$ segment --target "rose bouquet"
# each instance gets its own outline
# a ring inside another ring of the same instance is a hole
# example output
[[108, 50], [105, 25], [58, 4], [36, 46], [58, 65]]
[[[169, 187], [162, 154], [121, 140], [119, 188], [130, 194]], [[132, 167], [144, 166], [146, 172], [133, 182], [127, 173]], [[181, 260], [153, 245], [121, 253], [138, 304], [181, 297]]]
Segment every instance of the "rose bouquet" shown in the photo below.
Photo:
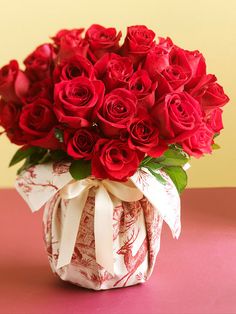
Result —
[[[52, 268], [63, 279], [93, 289], [107, 288], [145, 281], [151, 272], [159, 246], [159, 237], [163, 218], [171, 226], [174, 236], [179, 234], [179, 214], [175, 214], [178, 202], [176, 191], [180, 192], [186, 187], [187, 177], [184, 166], [192, 156], [198, 158], [218, 147], [214, 140], [223, 128], [221, 108], [229, 99], [213, 74], [207, 74], [205, 59], [199, 51], [184, 50], [173, 43], [170, 38], [155, 40], [155, 33], [145, 26], [129, 26], [124, 42], [120, 43], [122, 34], [114, 28], [106, 28], [99, 25], [93, 25], [88, 29], [61, 30], [52, 38], [52, 42], [41, 45], [24, 60], [25, 69], [21, 70], [14, 59], [0, 70], [0, 123], [11, 142], [21, 146], [10, 162], [11, 166], [23, 160], [17, 181], [17, 188], [33, 209], [37, 209], [48, 200], [45, 213], [45, 239]], [[106, 257], [100, 256], [102, 243], [107, 244], [102, 250], [110, 250]], [[110, 234], [104, 234], [104, 229], [109, 229]], [[73, 241], [68, 240], [73, 232]]]

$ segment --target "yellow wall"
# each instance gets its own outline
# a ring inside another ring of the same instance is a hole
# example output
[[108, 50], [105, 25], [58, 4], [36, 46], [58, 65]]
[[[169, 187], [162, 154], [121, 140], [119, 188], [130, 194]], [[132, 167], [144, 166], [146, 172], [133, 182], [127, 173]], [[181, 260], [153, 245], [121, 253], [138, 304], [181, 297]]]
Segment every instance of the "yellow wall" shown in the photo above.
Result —
[[[235, 77], [236, 67], [236, 0], [230, 0], [121, 0], [117, 1], [107, 0], [65, 0], [42, 0], [38, 1], [26, 0], [0, 0], [0, 9], [1, 13], [0, 24], [0, 65], [7, 63], [9, 59], [14, 58], [21, 60], [38, 45], [47, 41], [49, 36], [54, 35], [56, 31], [62, 28], [88, 27], [91, 23], [98, 23], [108, 26], [115, 26], [124, 32], [127, 25], [145, 24], [154, 30], [158, 35], [171, 37], [175, 43], [189, 50], [199, 49], [206, 56], [209, 72], [215, 73], [231, 99], [231, 103], [225, 108], [224, 119], [225, 129], [218, 141], [223, 149], [215, 152], [213, 156], [208, 156], [192, 162], [192, 167], [189, 171], [189, 187], [212, 186], [236, 186], [236, 111], [235, 107], [236, 91], [236, 81]], [[0, 143], [1, 160], [0, 165], [0, 187], [13, 185], [16, 168], [8, 169], [7, 166], [11, 156], [16, 148], [2, 136]]]

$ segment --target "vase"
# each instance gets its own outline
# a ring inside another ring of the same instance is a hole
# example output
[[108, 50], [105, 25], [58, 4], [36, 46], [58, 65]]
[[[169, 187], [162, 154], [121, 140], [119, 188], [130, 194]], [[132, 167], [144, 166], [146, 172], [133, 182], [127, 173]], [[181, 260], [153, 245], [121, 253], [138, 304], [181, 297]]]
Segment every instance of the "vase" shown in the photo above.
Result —
[[140, 169], [126, 182], [119, 182], [108, 180], [101, 180], [89, 177], [82, 180], [73, 180], [68, 170], [70, 165], [63, 163], [49, 163], [45, 165], [37, 165], [28, 169], [16, 179], [16, 189], [28, 204], [33, 212], [44, 206], [44, 238], [50, 265], [53, 272], [63, 280], [85, 288], [100, 290], [130, 286], [147, 281], [152, 273], [160, 246], [160, 238], [163, 221], [167, 223], [171, 230], [174, 237], [178, 238], [181, 229], [180, 216], [180, 197], [174, 184], [165, 172], [158, 171], [165, 180], [165, 184], [160, 183], [147, 169]]
[[[163, 220], [158, 212], [144, 196], [140, 201], [130, 202], [122, 202], [117, 199], [113, 212], [113, 250], [114, 274], [110, 273], [96, 262], [94, 231], [94, 216], [95, 200], [92, 189], [88, 197], [81, 216], [80, 224], [71, 260], [69, 264], [58, 269], [57, 266], [60, 247], [60, 240], [65, 219], [65, 214], [69, 205], [70, 201], [62, 199], [59, 192], [46, 204], [44, 214], [44, 237], [49, 260], [52, 271], [63, 280], [67, 281], [79, 286], [96, 290], [101, 290], [129, 286], [145, 282], [151, 275], [160, 246], [160, 238]], [[106, 254], [107, 247], [103, 247], [102, 251]]]

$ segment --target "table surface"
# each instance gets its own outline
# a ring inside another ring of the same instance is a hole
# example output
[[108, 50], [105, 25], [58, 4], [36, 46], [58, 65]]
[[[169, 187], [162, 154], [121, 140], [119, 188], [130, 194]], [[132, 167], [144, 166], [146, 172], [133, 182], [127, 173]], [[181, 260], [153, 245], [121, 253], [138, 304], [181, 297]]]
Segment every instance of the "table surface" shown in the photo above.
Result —
[[135, 314], [168, 314], [206, 314], [227, 314], [236, 313], [236, 208], [235, 204], [236, 188], [220, 188], [218, 189], [198, 189], [186, 190], [182, 196], [182, 232], [179, 240], [174, 240], [168, 228], [164, 225], [161, 242], [161, 249], [158, 256], [154, 273], [147, 283], [131, 287], [98, 292], [84, 289], [62, 282], [53, 275], [49, 267], [42, 237], [42, 212], [32, 214], [15, 190], [7, 189], [0, 190], [0, 210], [1, 214], [0, 225], [0, 314], [29, 314], [70, 313]]

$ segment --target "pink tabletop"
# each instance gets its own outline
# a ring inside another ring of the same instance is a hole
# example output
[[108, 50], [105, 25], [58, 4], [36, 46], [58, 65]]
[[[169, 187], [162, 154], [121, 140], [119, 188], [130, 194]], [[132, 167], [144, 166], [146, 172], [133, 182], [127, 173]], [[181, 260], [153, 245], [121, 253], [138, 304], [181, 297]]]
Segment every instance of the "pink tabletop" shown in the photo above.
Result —
[[0, 225], [0, 314], [29, 314], [70, 313], [133, 314], [151, 313], [186, 314], [215, 314], [220, 313], [225, 314], [236, 313], [236, 208], [235, 203], [236, 189], [195, 189], [185, 191], [182, 197], [182, 232], [179, 240], [173, 240], [166, 225], [163, 230], [160, 253], [158, 257], [155, 270], [151, 278], [147, 283], [127, 288], [96, 292], [76, 287], [59, 280], [51, 273], [45, 252], [42, 237], [42, 227], [41, 223], [42, 213], [32, 214], [24, 202], [14, 190], [0, 190], [0, 210], [1, 214]]

